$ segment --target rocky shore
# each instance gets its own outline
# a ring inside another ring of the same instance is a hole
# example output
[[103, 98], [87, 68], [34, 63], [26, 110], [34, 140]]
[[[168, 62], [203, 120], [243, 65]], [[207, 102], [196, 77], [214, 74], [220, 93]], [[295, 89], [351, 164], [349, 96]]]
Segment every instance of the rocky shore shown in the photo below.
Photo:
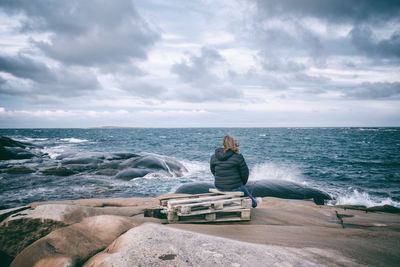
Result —
[[348, 266], [398, 266], [400, 259], [400, 214], [374, 211], [350, 209], [346, 207], [320, 206], [311, 201], [303, 200], [291, 200], [265, 197], [261, 206], [251, 211], [251, 222], [242, 222], [195, 224], [166, 224], [166, 220], [144, 217], [144, 209], [158, 207], [158, 198], [91, 199], [51, 202], [35, 203], [22, 207], [0, 211], [0, 253], [2, 266], [176, 266]]

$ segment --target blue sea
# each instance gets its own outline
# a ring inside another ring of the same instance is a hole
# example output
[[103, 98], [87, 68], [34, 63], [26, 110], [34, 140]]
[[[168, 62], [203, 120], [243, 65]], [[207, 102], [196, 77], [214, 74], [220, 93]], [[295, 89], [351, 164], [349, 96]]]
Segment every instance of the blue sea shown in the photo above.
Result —
[[[388, 204], [400, 208], [400, 128], [170, 128], [73, 129], [0, 129], [0, 135], [35, 145], [30, 151], [40, 156], [31, 159], [11, 160], [0, 160], [0, 208], [6, 208], [18, 206], [37, 201], [66, 200], [84, 198], [104, 198], [153, 196], [173, 192], [181, 185], [185, 183], [201, 181], [214, 181], [209, 169], [209, 159], [215, 149], [221, 146], [223, 135], [230, 134], [241, 142], [241, 152], [245, 158], [250, 170], [250, 180], [274, 179], [291, 181], [319, 189], [329, 194], [334, 198], [327, 205], [350, 204], [370, 207]], [[155, 172], [129, 180], [118, 179], [116, 173], [93, 172], [107, 159], [108, 164], [113, 164], [109, 153], [123, 153], [139, 154], [149, 153], [170, 158], [180, 162], [187, 169], [180, 175], [170, 174], [163, 172]], [[45, 169], [62, 166], [66, 159], [76, 159], [75, 164], [67, 165], [73, 168], [73, 172], [63, 175], [45, 173]], [[8, 170], [16, 166], [29, 168], [30, 173], [14, 173]]]

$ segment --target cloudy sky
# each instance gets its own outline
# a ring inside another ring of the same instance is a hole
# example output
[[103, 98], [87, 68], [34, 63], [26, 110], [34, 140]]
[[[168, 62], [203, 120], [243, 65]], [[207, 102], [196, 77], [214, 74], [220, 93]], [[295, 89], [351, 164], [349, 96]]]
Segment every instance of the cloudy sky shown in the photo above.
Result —
[[339, 126], [400, 126], [400, 1], [353, 0], [277, 0], [175, 1], [153, 0], [142, 1], [120, 0], [61, 1], [53, 0], [0, 0], [0, 127], [89, 127], [107, 125], [142, 127], [218, 127]]

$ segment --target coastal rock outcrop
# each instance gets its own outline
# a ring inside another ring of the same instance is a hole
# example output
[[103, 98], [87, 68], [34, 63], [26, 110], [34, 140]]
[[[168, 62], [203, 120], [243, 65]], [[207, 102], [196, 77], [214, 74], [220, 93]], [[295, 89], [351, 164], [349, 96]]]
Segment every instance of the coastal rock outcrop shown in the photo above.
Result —
[[7, 137], [1, 136], [0, 137], [0, 160], [21, 159], [29, 159], [35, 156], [34, 154], [29, 151], [29, 148], [33, 147], [33, 145], [13, 140], [13, 139]]
[[103, 215], [86, 218], [81, 222], [54, 231], [42, 238], [32, 244], [19, 253], [10, 266], [66, 266], [79, 266], [92, 256], [106, 247], [120, 235], [136, 225], [130, 219], [126, 217], [107, 215]]
[[296, 248], [286, 248], [277, 246], [253, 244], [234, 240], [191, 232], [151, 223], [145, 223], [140, 226], [133, 228], [113, 242], [104, 252], [98, 254], [85, 263], [84, 267], [139, 266], [270, 266], [274, 265], [287, 266], [317, 266], [331, 264], [331, 259], [348, 266], [354, 265], [354, 262], [333, 251], [329, 251], [316, 248], [311, 250]]
[[111, 215], [129, 217], [141, 214], [145, 208], [156, 206], [157, 201], [152, 198], [136, 198], [134, 199], [119, 199], [101, 200], [97, 199], [75, 200], [39, 203], [33, 203], [28, 206], [0, 211], [0, 217], [2, 220], [0, 224], [0, 252], [6, 257], [13, 258], [30, 244], [57, 229], [81, 222], [85, 218], [102, 215]]
[[[255, 197], [275, 197], [289, 199], [313, 199], [315, 203], [319, 205], [323, 205], [325, 200], [330, 200], [331, 198], [328, 194], [320, 190], [313, 188], [300, 184], [288, 181], [274, 180], [260, 180], [256, 181], [249, 181], [246, 186], [250, 193]], [[181, 186], [174, 193], [195, 194], [208, 193], [210, 188], [215, 188], [214, 184], [209, 182], [196, 182], [192, 183], [188, 183]]]
[[[59, 177], [77, 175], [99, 175], [113, 177], [117, 179], [128, 180], [144, 176], [150, 173], [157, 175], [169, 177], [174, 176], [181, 177], [187, 170], [183, 164], [171, 157], [150, 153], [108, 152], [70, 152], [50, 153], [48, 149], [28, 143], [17, 141], [7, 137], [0, 136], [0, 160], [5, 160], [0, 162], [0, 172], [11, 178], [22, 174], [31, 175], [31, 177], [44, 176], [54, 176]], [[10, 163], [9, 160], [15, 160]]]
[[[0, 257], [1, 263], [5, 266], [13, 260], [12, 266], [109, 266], [155, 265], [160, 266], [239, 266], [292, 265], [305, 266], [397, 266], [400, 259], [399, 251], [400, 227], [399, 214], [356, 210], [332, 206], [320, 206], [310, 201], [285, 199], [266, 197], [260, 206], [251, 210], [251, 221], [241, 222], [198, 224], [171, 224], [164, 226], [165, 220], [143, 216], [144, 208], [158, 208], [159, 198], [84, 199], [52, 202], [32, 203], [28, 206], [8, 210], [0, 211], [1, 219], [7, 218], [0, 224], [0, 234], [1, 240]], [[37, 224], [31, 229], [43, 229], [42, 236], [38, 231], [35, 237], [27, 231], [33, 224]], [[6, 253], [10, 246], [22, 248], [13, 255]], [[20, 236], [29, 236], [33, 239], [29, 244]], [[178, 196], [169, 194], [158, 198]], [[52, 228], [50, 223], [61, 223]]]

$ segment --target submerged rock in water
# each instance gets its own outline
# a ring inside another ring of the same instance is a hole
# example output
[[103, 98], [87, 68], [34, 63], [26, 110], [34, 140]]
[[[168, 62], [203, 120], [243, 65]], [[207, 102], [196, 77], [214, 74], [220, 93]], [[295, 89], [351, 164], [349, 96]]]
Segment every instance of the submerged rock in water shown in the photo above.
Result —
[[12, 174], [25, 174], [35, 172], [35, 170], [28, 167], [22, 166], [14, 166], [10, 168], [7, 171], [7, 173]]
[[49, 169], [42, 170], [42, 173], [46, 175], [64, 176], [69, 176], [75, 173], [71, 170], [67, 168], [63, 167], [53, 167], [51, 168], [47, 168]]
[[33, 145], [13, 140], [13, 139], [7, 137], [1, 136], [0, 137], [0, 160], [21, 159], [29, 159], [35, 156], [35, 155], [27, 150], [28, 148], [33, 146]]
[[150, 169], [131, 168], [122, 171], [117, 174], [116, 177], [118, 179], [126, 180], [130, 180], [134, 178], [141, 177], [142, 177], [151, 172], [153, 171]]
[[118, 172], [118, 170], [112, 169], [101, 169], [95, 172], [96, 175], [110, 176], [113, 176], [117, 174]]
[[144, 153], [138, 154], [126, 152], [72, 152], [68, 151], [61, 154], [50, 154], [46, 153], [47, 150], [41, 151], [35, 146], [30, 144], [17, 141], [7, 137], [0, 136], [0, 159], [8, 160], [19, 159], [32, 159], [23, 162], [31, 167], [20, 166], [20, 162], [16, 167], [14, 162], [6, 162], [0, 166], [1, 172], [8, 175], [17, 174], [25, 174], [35, 172], [39, 170], [38, 174], [58, 176], [83, 175], [98, 175], [113, 176], [118, 179], [129, 180], [139, 177], [142, 177], [150, 173], [158, 173], [169, 177], [174, 176], [180, 177], [187, 169], [179, 162], [170, 157], [149, 153]]
[[[323, 205], [325, 200], [330, 200], [331, 198], [328, 194], [320, 190], [316, 189], [292, 182], [287, 181], [273, 180], [262, 180], [258, 181], [253, 181], [248, 183], [246, 187], [253, 197], [275, 197], [289, 199], [314, 199], [314, 202], [319, 205]], [[210, 188], [215, 188], [214, 183], [200, 182], [192, 183], [185, 184], [179, 187], [175, 192], [176, 193], [199, 194], [204, 193], [208, 193]]]

